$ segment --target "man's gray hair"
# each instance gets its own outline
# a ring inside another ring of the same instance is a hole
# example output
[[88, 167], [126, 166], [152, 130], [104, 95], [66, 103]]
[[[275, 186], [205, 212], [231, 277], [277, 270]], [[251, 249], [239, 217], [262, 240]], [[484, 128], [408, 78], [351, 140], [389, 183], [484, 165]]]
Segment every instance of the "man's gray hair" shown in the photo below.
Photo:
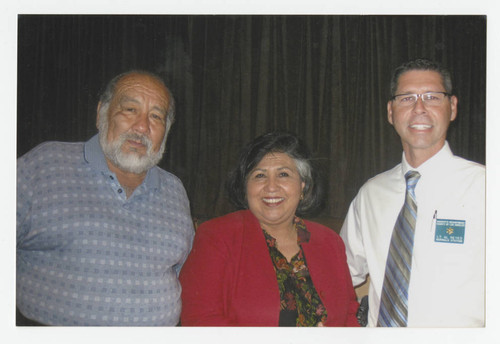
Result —
[[157, 75], [148, 71], [140, 70], [132, 70], [120, 74], [116, 76], [109, 82], [104, 90], [101, 95], [99, 101], [101, 105], [101, 110], [99, 114], [100, 120], [107, 119], [108, 111], [111, 100], [113, 98], [116, 86], [121, 79], [129, 75], [136, 74], [148, 76], [154, 79], [164, 86], [168, 96], [168, 106], [166, 116], [166, 122], [165, 135], [164, 140], [166, 140], [169, 131], [171, 127], [175, 120], [175, 101], [173, 96], [170, 90], [166, 85], [162, 79]]

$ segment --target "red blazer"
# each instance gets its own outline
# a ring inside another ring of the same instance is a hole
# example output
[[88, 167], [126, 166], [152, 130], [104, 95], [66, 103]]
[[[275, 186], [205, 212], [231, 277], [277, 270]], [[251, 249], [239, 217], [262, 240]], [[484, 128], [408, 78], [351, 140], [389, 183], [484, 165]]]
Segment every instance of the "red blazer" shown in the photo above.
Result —
[[[180, 280], [182, 287], [182, 302], [181, 325], [186, 326], [279, 326], [280, 296], [275, 272], [260, 224], [249, 210], [231, 213], [204, 223], [199, 228], [195, 236], [192, 250], [180, 273]], [[344, 245], [341, 239], [333, 230], [313, 222], [305, 221], [307, 229], [311, 234], [309, 242], [302, 245], [312, 280], [317, 291], [328, 312], [327, 320], [325, 326], [359, 326], [355, 315], [358, 305], [347, 265]]]

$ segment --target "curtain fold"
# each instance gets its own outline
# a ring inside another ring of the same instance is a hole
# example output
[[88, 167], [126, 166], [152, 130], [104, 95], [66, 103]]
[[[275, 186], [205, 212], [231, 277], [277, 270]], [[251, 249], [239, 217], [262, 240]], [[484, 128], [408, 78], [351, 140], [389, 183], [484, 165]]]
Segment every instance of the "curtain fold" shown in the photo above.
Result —
[[361, 185], [369, 178], [400, 162], [402, 151], [399, 139], [387, 121], [386, 106], [389, 95], [389, 82], [392, 69], [408, 59], [427, 57], [444, 63], [451, 70], [459, 103], [458, 119], [450, 127], [449, 140], [454, 153], [472, 160], [485, 163], [486, 16], [316, 16], [302, 15], [230, 16], [208, 15], [152, 16], [76, 16], [20, 15], [18, 19], [18, 156], [46, 140], [85, 141], [95, 133], [95, 113], [99, 90], [115, 75], [128, 69], [146, 69], [162, 75], [175, 96], [177, 117], [168, 140], [166, 154], [159, 166], [174, 173], [183, 181], [190, 199], [193, 216], [206, 219], [234, 210], [225, 196], [223, 185], [228, 172], [235, 165], [240, 149], [256, 136], [272, 130], [291, 131], [304, 139], [314, 154], [315, 162], [325, 177], [328, 199], [320, 215], [343, 219], [352, 199]]

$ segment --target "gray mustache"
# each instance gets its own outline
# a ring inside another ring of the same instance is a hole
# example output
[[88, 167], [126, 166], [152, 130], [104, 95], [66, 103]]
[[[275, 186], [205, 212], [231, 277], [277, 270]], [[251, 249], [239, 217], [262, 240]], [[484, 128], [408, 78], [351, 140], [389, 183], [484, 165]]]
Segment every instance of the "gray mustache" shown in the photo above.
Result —
[[152, 145], [152, 142], [147, 136], [135, 133], [125, 133], [121, 135], [122, 142], [123, 142], [130, 139], [131, 140], [138, 141], [142, 144], [146, 146], [148, 150], [151, 149]]

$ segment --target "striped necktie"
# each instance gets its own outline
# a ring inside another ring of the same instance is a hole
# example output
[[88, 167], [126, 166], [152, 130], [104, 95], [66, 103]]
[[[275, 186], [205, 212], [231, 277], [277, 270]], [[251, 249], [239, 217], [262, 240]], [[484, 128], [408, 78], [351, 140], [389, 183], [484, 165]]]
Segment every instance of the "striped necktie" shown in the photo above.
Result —
[[415, 171], [410, 171], [405, 174], [406, 182], [406, 191], [405, 202], [398, 216], [392, 235], [386, 266], [377, 326], [384, 327], [407, 327], [408, 305], [408, 288], [411, 274], [412, 254], [417, 211], [414, 189], [420, 177], [419, 173]]

